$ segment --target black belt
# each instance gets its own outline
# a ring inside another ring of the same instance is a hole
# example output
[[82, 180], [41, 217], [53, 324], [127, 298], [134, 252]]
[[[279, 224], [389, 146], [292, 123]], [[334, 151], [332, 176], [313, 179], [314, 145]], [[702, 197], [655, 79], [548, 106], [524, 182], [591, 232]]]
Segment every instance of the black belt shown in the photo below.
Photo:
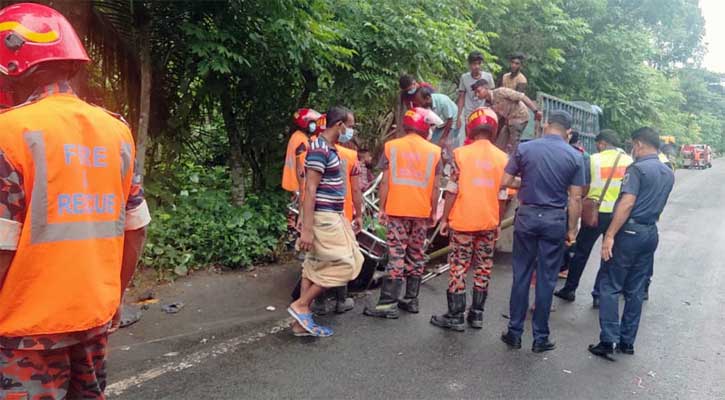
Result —
[[558, 210], [563, 210], [567, 208], [565, 207], [560, 207], [548, 205], [530, 204], [522, 204], [519, 206], [524, 207], [529, 207], [545, 209]]
[[626, 221], [627, 224], [631, 224], [649, 226], [656, 225], [656, 220], [655, 222], [647, 223], [639, 221], [633, 218], [631, 218]]

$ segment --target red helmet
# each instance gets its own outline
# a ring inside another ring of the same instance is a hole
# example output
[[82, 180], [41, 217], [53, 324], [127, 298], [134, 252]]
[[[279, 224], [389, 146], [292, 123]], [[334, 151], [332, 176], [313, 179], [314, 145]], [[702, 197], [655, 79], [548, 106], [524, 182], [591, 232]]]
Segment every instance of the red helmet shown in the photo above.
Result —
[[314, 133], [315, 129], [310, 130], [310, 123], [315, 123], [322, 115], [315, 110], [306, 108], [303, 108], [296, 111], [293, 116], [294, 122], [300, 129], [304, 129], [310, 133]]
[[327, 122], [326, 118], [326, 114], [323, 114], [317, 119], [316, 124], [316, 129], [315, 133], [319, 134], [323, 132], [326, 128], [326, 122]]
[[0, 73], [9, 76], [19, 76], [38, 64], [49, 61], [67, 61], [88, 62], [89, 58], [80, 39], [69, 22], [57, 11], [44, 5], [28, 3], [19, 3], [0, 10]]
[[405, 131], [407, 132], [411, 131], [427, 137], [431, 126], [438, 126], [443, 124], [443, 121], [435, 113], [428, 109], [416, 107], [407, 111], [404, 116], [402, 124]]
[[495, 112], [491, 108], [485, 107], [480, 107], [473, 111], [468, 118], [466, 126], [466, 133], [467, 137], [471, 137], [476, 128], [484, 126], [489, 127], [492, 136], [496, 136], [498, 129], [498, 118]]

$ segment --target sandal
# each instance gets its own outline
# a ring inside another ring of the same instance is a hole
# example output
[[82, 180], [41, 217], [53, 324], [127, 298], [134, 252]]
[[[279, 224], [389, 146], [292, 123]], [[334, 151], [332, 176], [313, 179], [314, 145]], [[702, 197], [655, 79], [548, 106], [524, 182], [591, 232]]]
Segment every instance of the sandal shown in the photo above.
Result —
[[291, 307], [288, 307], [287, 311], [311, 336], [320, 337], [327, 337], [332, 336], [334, 332], [329, 328], [319, 325], [317, 325], [314, 321], [311, 313], [298, 313], [294, 311]]

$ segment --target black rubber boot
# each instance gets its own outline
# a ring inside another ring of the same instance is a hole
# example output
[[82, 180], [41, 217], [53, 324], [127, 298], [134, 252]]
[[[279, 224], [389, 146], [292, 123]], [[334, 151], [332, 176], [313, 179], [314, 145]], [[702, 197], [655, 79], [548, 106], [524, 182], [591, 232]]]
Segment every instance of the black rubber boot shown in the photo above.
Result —
[[398, 304], [399, 308], [404, 310], [410, 313], [419, 313], [419, 303], [418, 298], [421, 281], [421, 277], [415, 276], [411, 276], [406, 279], [406, 291], [405, 295], [403, 299], [399, 300]]
[[389, 277], [385, 277], [382, 283], [380, 295], [377, 305], [373, 307], [367, 306], [364, 311], [364, 314], [369, 316], [381, 318], [396, 319], [399, 317], [398, 304], [398, 300], [402, 287], [403, 281], [399, 279], [393, 279]]
[[472, 328], [481, 329], [483, 326], [483, 315], [485, 302], [487, 298], [487, 291], [481, 291], [474, 288], [472, 292], [472, 303], [467, 316], [467, 320], [469, 324]]
[[466, 305], [466, 292], [462, 293], [447, 293], [448, 313], [441, 315], [431, 317], [430, 323], [439, 327], [461, 332], [465, 330], [464, 314]]
[[350, 297], [348, 297], [348, 290], [347, 285], [335, 288], [334, 291], [336, 301], [335, 312], [341, 314], [351, 310], [354, 308], [354, 300]]

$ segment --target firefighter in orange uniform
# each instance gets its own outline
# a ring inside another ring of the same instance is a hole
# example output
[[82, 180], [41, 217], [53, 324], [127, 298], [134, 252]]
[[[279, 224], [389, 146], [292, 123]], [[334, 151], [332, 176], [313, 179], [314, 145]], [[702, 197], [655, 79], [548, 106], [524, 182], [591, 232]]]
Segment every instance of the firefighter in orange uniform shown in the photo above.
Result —
[[121, 119], [76, 97], [67, 82], [89, 58], [80, 40], [67, 20], [55, 10], [42, 5], [25, 3], [9, 6], [0, 12], [0, 75], [12, 87], [18, 106], [0, 112], [0, 377], [0, 399], [57, 399], [69, 398], [102, 399], [106, 383], [105, 365], [108, 335], [115, 328], [122, 294], [130, 280], [139, 257], [150, 218], [140, 185], [140, 177], [134, 174], [135, 145], [130, 130]]
[[[309, 135], [313, 135], [317, 130], [317, 120], [322, 116], [317, 111], [310, 109], [304, 108], [296, 111], [293, 116], [294, 127], [287, 146], [282, 178], [282, 185], [283, 189], [291, 193], [292, 202], [297, 204], [299, 195], [304, 182], [304, 166], [309, 140]], [[294, 212], [288, 211], [288, 246], [293, 247], [298, 235], [296, 228], [297, 216]]]
[[491, 108], [477, 108], [470, 116], [466, 126], [467, 136], [473, 140], [471, 144], [454, 150], [454, 169], [447, 188], [445, 206], [441, 223], [441, 234], [447, 234], [450, 226], [450, 238], [451, 252], [449, 258], [450, 269], [447, 296], [448, 310], [446, 314], [433, 316], [430, 321], [433, 325], [458, 331], [465, 331], [464, 316], [466, 305], [466, 293], [465, 276], [471, 267], [474, 271], [474, 282], [472, 290], [472, 302], [467, 319], [471, 327], [481, 329], [483, 325], [483, 313], [491, 275], [496, 238], [500, 221], [499, 200], [498, 196], [505, 167], [508, 160], [507, 155], [493, 144], [498, 128], [498, 120], [495, 112]]
[[[399, 318], [398, 307], [413, 314], [419, 312], [418, 295], [425, 263], [424, 245], [428, 228], [434, 224], [436, 219], [439, 190], [438, 184], [442, 170], [441, 155], [441, 148], [427, 141], [432, 121], [439, 118], [428, 109], [416, 108], [407, 111], [403, 118], [403, 127], [406, 133], [404, 137], [386, 142], [385, 147], [383, 165], [384, 175], [380, 188], [381, 222], [387, 222], [387, 241], [389, 249], [389, 263], [387, 267], [388, 276], [383, 279], [380, 297], [376, 306], [365, 308], [364, 313], [370, 316], [384, 318]], [[398, 301], [404, 278], [406, 282], [406, 293], [402, 300]]]

